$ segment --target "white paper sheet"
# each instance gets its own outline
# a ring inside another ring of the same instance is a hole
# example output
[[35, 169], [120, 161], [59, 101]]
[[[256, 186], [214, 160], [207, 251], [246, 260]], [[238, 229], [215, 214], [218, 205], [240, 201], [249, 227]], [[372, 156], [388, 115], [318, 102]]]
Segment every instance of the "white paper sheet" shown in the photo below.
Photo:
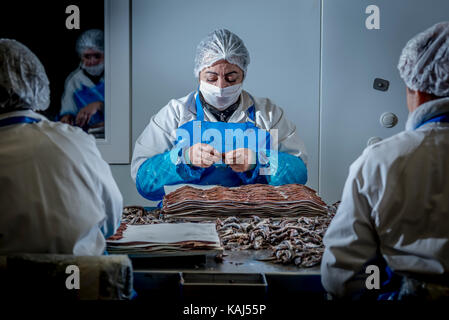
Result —
[[142, 242], [158, 244], [170, 244], [187, 241], [200, 241], [213, 243], [219, 243], [218, 234], [214, 223], [204, 223], [200, 224], [194, 223], [179, 223], [175, 224], [163, 223], [164, 224], [140, 225], [128, 225], [126, 230], [123, 233], [123, 238], [119, 240], [108, 241], [108, 243], [119, 244], [119, 243]]

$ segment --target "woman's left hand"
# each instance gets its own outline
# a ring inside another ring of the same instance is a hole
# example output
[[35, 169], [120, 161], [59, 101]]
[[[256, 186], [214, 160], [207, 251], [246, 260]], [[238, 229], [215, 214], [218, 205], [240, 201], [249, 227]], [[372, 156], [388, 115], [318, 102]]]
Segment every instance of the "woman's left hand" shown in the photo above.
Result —
[[238, 172], [245, 172], [254, 169], [256, 166], [256, 156], [255, 152], [250, 149], [241, 148], [234, 150], [230, 151], [225, 154], [225, 163], [230, 166], [233, 171]]

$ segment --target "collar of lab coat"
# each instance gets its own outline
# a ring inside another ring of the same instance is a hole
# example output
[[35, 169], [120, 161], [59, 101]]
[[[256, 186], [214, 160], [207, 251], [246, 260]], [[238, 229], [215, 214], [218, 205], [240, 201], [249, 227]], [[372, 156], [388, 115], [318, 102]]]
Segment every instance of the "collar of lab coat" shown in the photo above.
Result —
[[449, 97], [445, 97], [427, 102], [421, 105], [411, 113], [409, 115], [408, 119], [406, 123], [406, 130], [409, 131], [415, 130], [419, 125], [425, 122], [430, 119], [449, 112]]
[[[238, 123], [243, 121], [248, 116], [246, 111], [254, 104], [248, 92], [242, 90], [241, 96], [241, 100], [238, 108], [234, 112], [228, 120], [228, 122], [233, 123]], [[196, 102], [195, 102], [198, 92], [196, 91], [191, 95], [192, 99], [188, 98], [189, 104], [189, 111], [196, 115]], [[208, 121], [217, 122], [216, 118], [206, 109], [208, 108], [203, 108], [203, 109]]]
[[0, 114], [0, 120], [12, 117], [19, 117], [21, 116], [33, 118], [43, 120], [49, 120], [44, 116], [31, 110], [17, 110], [19, 111], [14, 111], [6, 113]]

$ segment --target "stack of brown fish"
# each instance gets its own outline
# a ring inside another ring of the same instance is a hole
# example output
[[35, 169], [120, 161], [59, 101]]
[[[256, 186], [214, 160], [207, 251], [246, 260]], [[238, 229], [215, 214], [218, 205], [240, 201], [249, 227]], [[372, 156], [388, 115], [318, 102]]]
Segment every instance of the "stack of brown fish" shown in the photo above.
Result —
[[314, 190], [302, 185], [294, 184], [279, 186], [274, 186], [262, 184], [253, 184], [232, 188], [228, 188], [219, 186], [206, 190], [199, 189], [189, 186], [182, 187], [164, 197], [162, 212], [165, 218], [180, 218], [193, 221], [226, 216], [231, 216], [248, 217], [254, 215], [261, 217], [290, 217], [327, 215], [328, 209], [326, 205]]

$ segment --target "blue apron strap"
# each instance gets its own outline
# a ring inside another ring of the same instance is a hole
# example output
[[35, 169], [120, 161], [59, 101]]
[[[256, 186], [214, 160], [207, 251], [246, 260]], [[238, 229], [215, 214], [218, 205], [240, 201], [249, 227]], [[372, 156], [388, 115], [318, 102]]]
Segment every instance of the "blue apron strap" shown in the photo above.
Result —
[[251, 101], [252, 99], [252, 104], [248, 109], [248, 115], [251, 121], [253, 121], [255, 124], [255, 103], [253, 97], [250, 95], [249, 94]]
[[198, 90], [196, 98], [196, 102], [197, 120], [200, 121], [204, 121], [204, 113], [203, 109], [199, 96], [200, 95], [199, 90]]
[[424, 125], [428, 123], [437, 122], [449, 122], [449, 113], [444, 113], [444, 114], [434, 117], [418, 125], [415, 129], [415, 130]]
[[21, 116], [17, 116], [19, 117], [11, 117], [0, 120], [0, 127], [16, 124], [23, 123], [37, 123], [41, 121], [40, 119], [30, 118], [32, 117]]
[[252, 106], [248, 109], [248, 115], [251, 121], [255, 122], [255, 109], [254, 105]]

